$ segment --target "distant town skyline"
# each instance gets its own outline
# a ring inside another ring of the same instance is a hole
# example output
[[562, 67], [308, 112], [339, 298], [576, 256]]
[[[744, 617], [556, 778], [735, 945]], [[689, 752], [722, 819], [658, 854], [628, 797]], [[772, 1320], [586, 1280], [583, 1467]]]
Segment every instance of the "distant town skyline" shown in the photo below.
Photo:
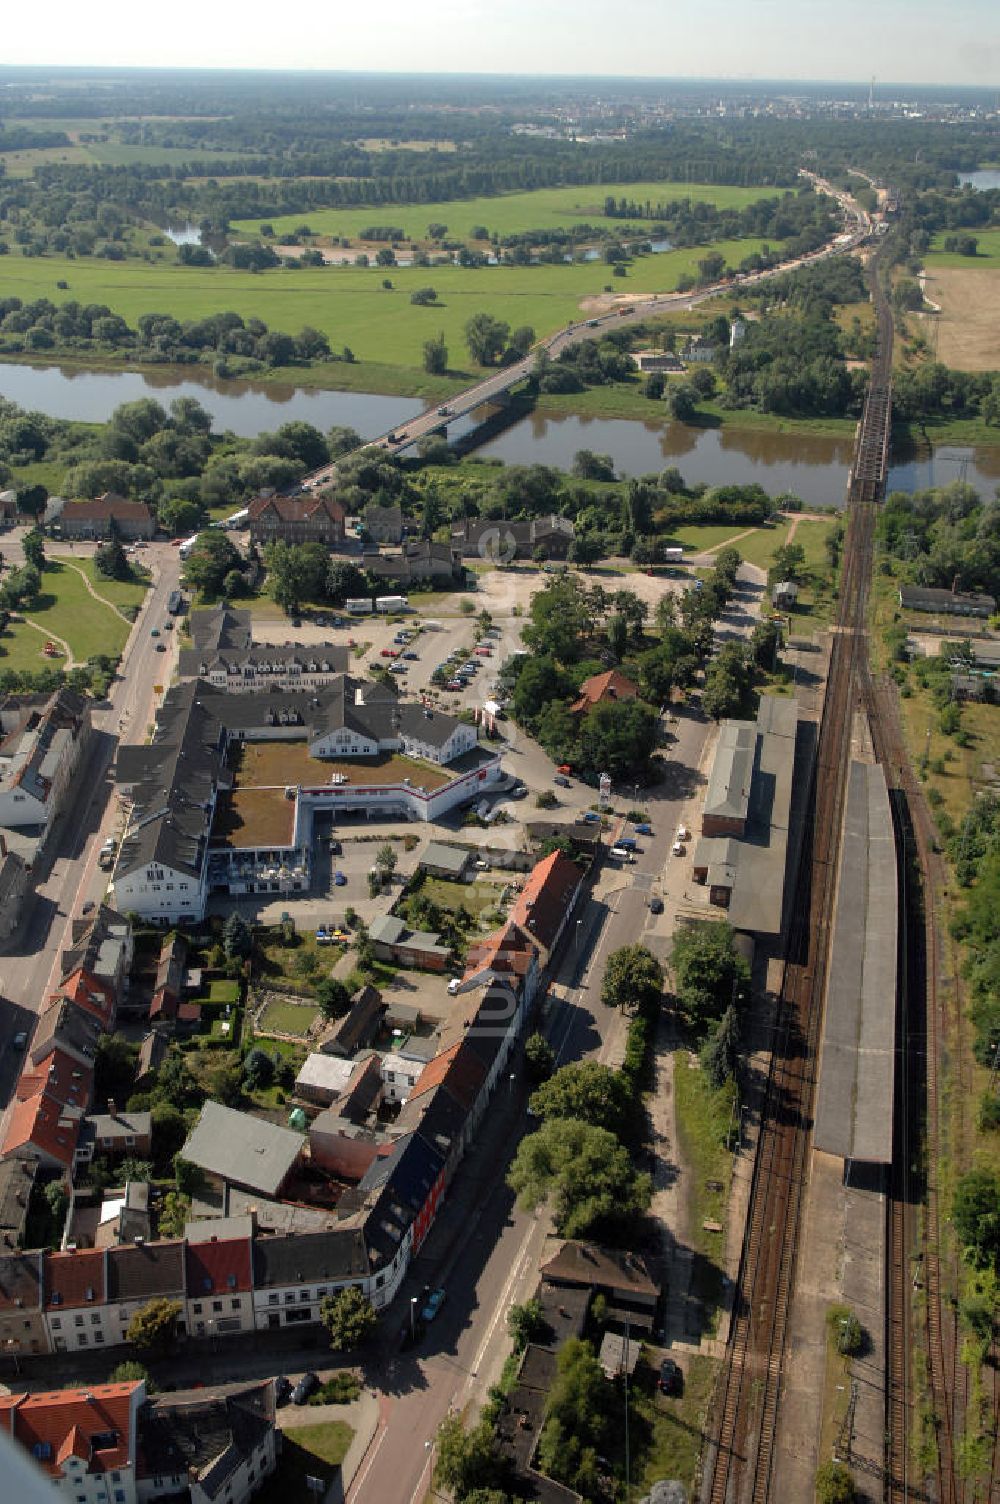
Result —
[[104, 0], [97, 13], [65, 0], [52, 0], [41, 15], [17, 7], [5, 18], [3, 60], [6, 65], [190, 67], [404, 72], [493, 73], [727, 79], [733, 82], [779, 79], [839, 82], [877, 78], [882, 87], [903, 83], [1000, 87], [1000, 10], [993, 0], [955, 0], [946, 8], [934, 0], [791, 0], [718, 0], [709, 8], [698, 0], [424, 0], [387, 0], [361, 8], [302, 0], [284, 14], [261, 0], [248, 0], [240, 9], [176, 0], [167, 12], [142, 12], [125, 0]]

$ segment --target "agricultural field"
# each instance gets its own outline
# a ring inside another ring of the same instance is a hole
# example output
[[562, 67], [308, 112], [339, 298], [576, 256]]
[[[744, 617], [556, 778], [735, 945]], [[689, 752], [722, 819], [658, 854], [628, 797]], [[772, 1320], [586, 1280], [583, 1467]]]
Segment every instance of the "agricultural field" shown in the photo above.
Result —
[[1000, 268], [1000, 228], [988, 229], [976, 229], [967, 232], [974, 236], [978, 243], [978, 254], [973, 257], [947, 252], [943, 248], [945, 239], [954, 231], [940, 231], [933, 239], [924, 259], [927, 267], [956, 267], [966, 269], [977, 269], [985, 267]]
[[[541, 337], [578, 318], [582, 302], [611, 285], [618, 295], [674, 291], [681, 276], [694, 273], [705, 252], [704, 246], [639, 258], [629, 268], [626, 278], [612, 278], [611, 269], [599, 263], [517, 268], [356, 268], [352, 266], [272, 270], [261, 275], [220, 266], [206, 269], [165, 263], [86, 261], [56, 257], [6, 258], [3, 268], [5, 294], [29, 301], [38, 298], [106, 304], [134, 327], [140, 314], [159, 311], [183, 320], [204, 317], [224, 309], [263, 319], [271, 328], [294, 333], [309, 324], [326, 334], [336, 348], [347, 344], [360, 360], [397, 367], [422, 368], [423, 343], [443, 331], [454, 371], [470, 368], [462, 330], [469, 317], [482, 311], [515, 327], [529, 325]], [[734, 264], [763, 246], [760, 238], [714, 242], [712, 248]], [[434, 287], [439, 300], [436, 306], [413, 306], [409, 294], [422, 287]]]
[[278, 217], [232, 222], [233, 233], [258, 236], [261, 223], [270, 223], [277, 239], [307, 223], [313, 234], [360, 239], [363, 229], [380, 224], [404, 229], [407, 239], [426, 240], [430, 222], [446, 224], [448, 239], [471, 240], [473, 227], [485, 226], [490, 234], [509, 235], [532, 229], [565, 227], [580, 223], [604, 223], [625, 232], [648, 232], [650, 223], [604, 220], [604, 202], [606, 195], [656, 203], [685, 198], [738, 209], [785, 190], [671, 182], [638, 182], [619, 184], [578, 185], [542, 189], [506, 195], [426, 203], [322, 209]]
[[[930, 257], [924, 285], [925, 300], [939, 307], [940, 312], [923, 315], [921, 321], [924, 334], [939, 360], [951, 368], [969, 371], [984, 371], [1000, 369], [1000, 355], [996, 335], [1000, 320], [1000, 231], [990, 232], [995, 238], [996, 251], [989, 259], [954, 256]], [[987, 237], [981, 234], [980, 243]]]

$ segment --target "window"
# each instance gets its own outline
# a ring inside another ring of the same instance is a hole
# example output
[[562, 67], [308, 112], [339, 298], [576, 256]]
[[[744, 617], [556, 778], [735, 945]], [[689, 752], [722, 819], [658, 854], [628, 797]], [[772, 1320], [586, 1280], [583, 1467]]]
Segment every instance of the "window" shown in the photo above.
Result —
[[213, 1312], [221, 1312], [223, 1309], [223, 1304], [221, 1300], [214, 1300], [212, 1303]]
[[87, 1346], [87, 1336], [85, 1332], [81, 1332], [79, 1335], [79, 1346], [83, 1347]]
[[277, 1294], [270, 1294], [268, 1297], [268, 1305], [279, 1305], [279, 1298]]
[[202, 1315], [202, 1304], [198, 1302], [194, 1303], [192, 1308], [195, 1315]]
[[58, 1331], [61, 1330], [61, 1318], [55, 1317], [50, 1319], [51, 1321], [51, 1326], [54, 1331]]
[[115, 1490], [114, 1498], [115, 1497], [116, 1504], [125, 1504], [126, 1495], [124, 1490], [120, 1488]]
[[299, 1292], [299, 1299], [301, 1303], [309, 1303], [311, 1299], [310, 1293], [307, 1289]]
[[95, 1343], [99, 1345], [104, 1343], [104, 1336], [103, 1332], [98, 1330], [94, 1334]]
[[231, 1299], [231, 1310], [237, 1311], [240, 1309], [241, 1301], [237, 1298]]
[[76, 1327], [83, 1327], [84, 1323], [84, 1319], [83, 1315], [77, 1315], [75, 1318], [75, 1323]]
[[293, 1304], [295, 1297], [294, 1292], [286, 1292], [285, 1297], [285, 1304]]
[[91, 1316], [91, 1324], [94, 1326], [99, 1326], [101, 1321], [101, 1316], [99, 1312], [94, 1312]]

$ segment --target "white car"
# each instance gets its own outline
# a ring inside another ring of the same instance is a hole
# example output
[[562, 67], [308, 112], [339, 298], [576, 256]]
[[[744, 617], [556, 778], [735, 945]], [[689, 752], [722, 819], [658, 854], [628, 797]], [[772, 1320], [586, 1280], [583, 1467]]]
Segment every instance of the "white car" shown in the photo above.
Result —
[[683, 856], [685, 853], [685, 847], [680, 840], [674, 842], [672, 849], [672, 854], [675, 856]]
[[676, 838], [678, 843], [686, 841], [690, 838], [690, 832], [682, 823], [677, 827]]
[[449, 980], [447, 989], [449, 994], [453, 996], [457, 993], [461, 983], [461, 978], [453, 978]]

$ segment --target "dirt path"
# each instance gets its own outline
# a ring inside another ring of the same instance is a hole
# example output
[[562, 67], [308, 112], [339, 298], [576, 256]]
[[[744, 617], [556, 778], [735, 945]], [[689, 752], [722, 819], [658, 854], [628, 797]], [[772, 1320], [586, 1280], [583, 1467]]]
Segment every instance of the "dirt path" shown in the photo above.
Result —
[[80, 567], [69, 559], [63, 558], [61, 562], [76, 572], [82, 580], [89, 594], [96, 600], [115, 613], [131, 627], [132, 619], [116, 605], [97, 591], [87, 575]]
[[61, 666], [67, 670], [77, 665], [69, 644], [56, 633], [25, 616], [23, 619], [26, 625], [37, 631], [40, 635], [48, 641], [52, 641], [58, 644], [63, 648], [65, 655], [65, 663]]

